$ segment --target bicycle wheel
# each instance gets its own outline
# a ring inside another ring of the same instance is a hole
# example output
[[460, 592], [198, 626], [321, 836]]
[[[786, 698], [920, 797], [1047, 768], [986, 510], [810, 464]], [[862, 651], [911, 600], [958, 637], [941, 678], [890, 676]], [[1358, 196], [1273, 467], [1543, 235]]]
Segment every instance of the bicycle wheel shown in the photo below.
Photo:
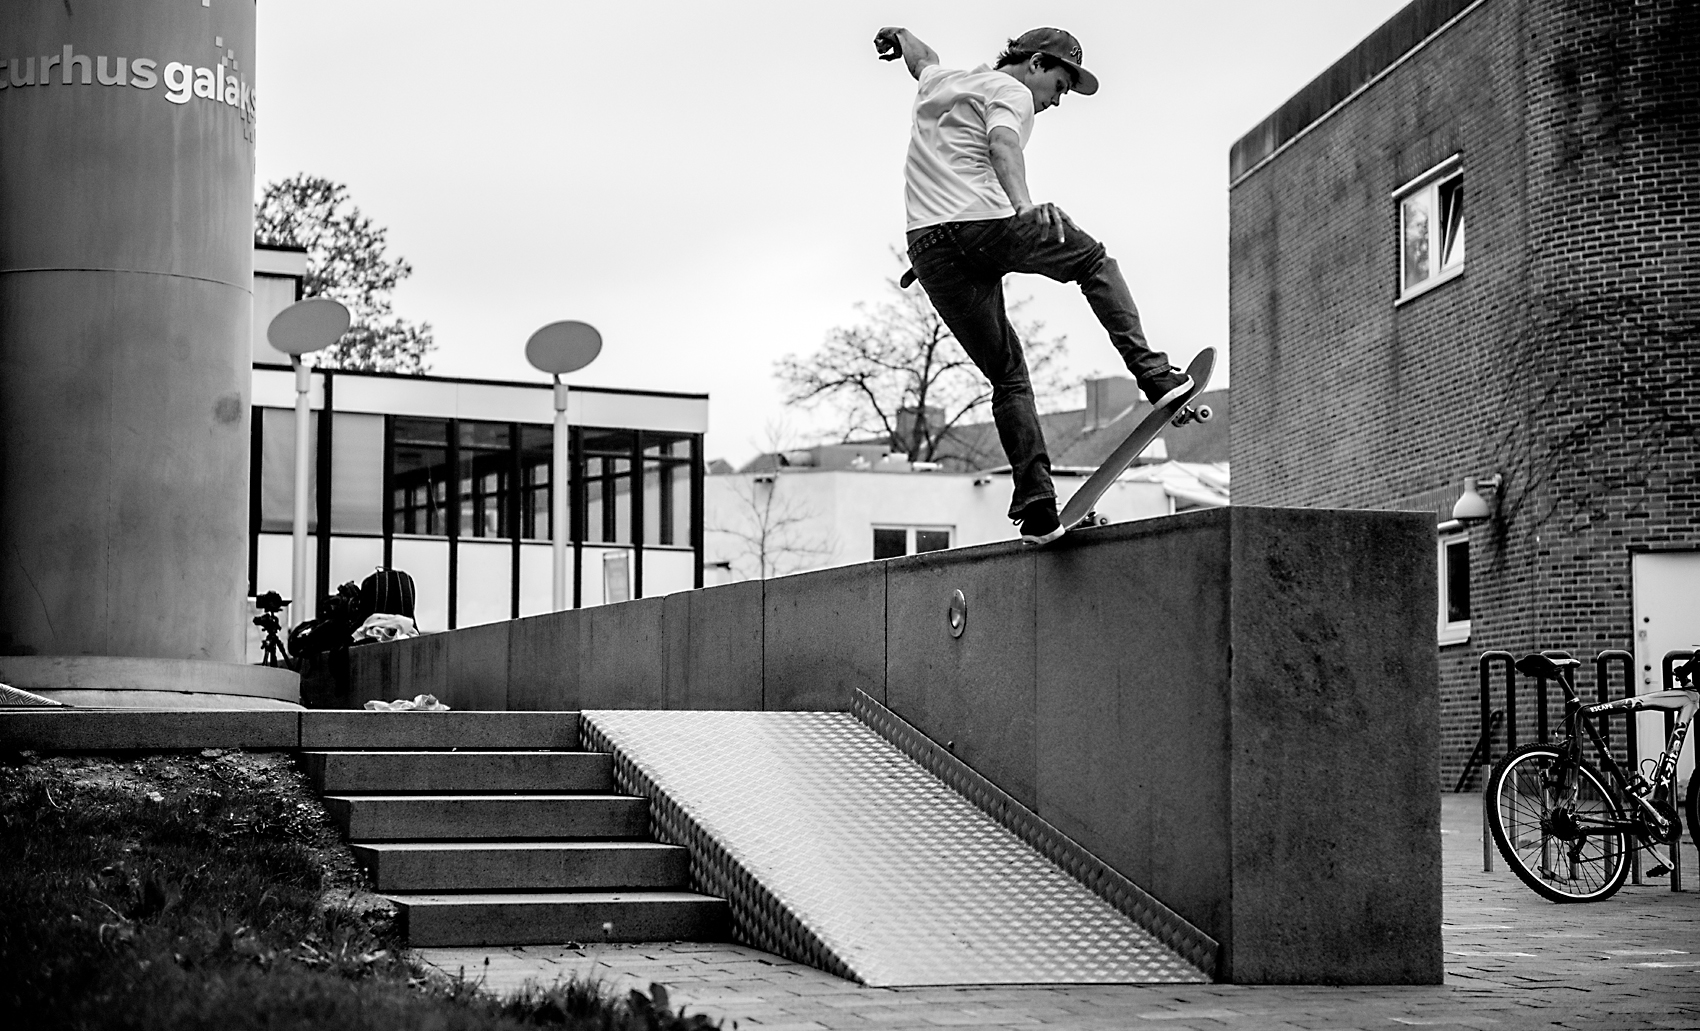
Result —
[[1516, 874], [1534, 891], [1552, 901], [1562, 903], [1599, 901], [1610, 897], [1623, 885], [1628, 873], [1627, 837], [1620, 831], [1582, 836], [1574, 833], [1581, 823], [1621, 818], [1620, 811], [1599, 774], [1586, 764], [1566, 760], [1560, 750], [1548, 744], [1531, 744], [1511, 752], [1495, 764], [1486, 787], [1488, 823], [1498, 849]]

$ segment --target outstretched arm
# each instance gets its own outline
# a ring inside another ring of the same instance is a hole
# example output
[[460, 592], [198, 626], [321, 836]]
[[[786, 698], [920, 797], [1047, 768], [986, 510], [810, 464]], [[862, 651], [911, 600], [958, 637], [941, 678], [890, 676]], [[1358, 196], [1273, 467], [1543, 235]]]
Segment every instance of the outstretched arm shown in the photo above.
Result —
[[1025, 162], [1019, 139], [1015, 131], [1005, 126], [999, 126], [992, 129], [989, 140], [989, 159], [995, 174], [1016, 212], [1016, 217], [1032, 217], [1037, 219], [1045, 230], [1046, 238], [1054, 229], [1058, 243], [1064, 242], [1066, 217], [1054, 204], [1048, 203], [1036, 205], [1032, 200], [1025, 176]]
[[889, 61], [902, 57], [911, 75], [918, 80], [922, 71], [926, 68], [938, 64], [938, 55], [926, 44], [903, 27], [884, 27], [877, 31], [874, 42], [880, 59]]

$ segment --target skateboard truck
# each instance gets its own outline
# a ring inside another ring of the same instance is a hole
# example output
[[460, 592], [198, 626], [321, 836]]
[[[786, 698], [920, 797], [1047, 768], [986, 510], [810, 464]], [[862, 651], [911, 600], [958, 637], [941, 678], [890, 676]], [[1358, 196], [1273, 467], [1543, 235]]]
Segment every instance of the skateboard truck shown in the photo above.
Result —
[[1172, 426], [1181, 427], [1193, 422], [1209, 422], [1213, 417], [1213, 409], [1208, 405], [1185, 405], [1175, 416], [1172, 421]]

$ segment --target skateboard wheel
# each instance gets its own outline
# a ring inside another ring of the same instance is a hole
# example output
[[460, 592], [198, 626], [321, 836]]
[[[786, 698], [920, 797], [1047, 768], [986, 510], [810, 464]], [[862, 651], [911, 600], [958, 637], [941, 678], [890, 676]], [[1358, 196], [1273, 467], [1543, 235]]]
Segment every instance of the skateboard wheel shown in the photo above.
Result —
[[1093, 524], [1097, 526], [1108, 526], [1110, 521], [1106, 516], [1096, 516], [1093, 521]]
[[1198, 421], [1203, 422], [1208, 421], [1213, 418], [1213, 411], [1209, 405], [1201, 405], [1196, 410], [1195, 417]]

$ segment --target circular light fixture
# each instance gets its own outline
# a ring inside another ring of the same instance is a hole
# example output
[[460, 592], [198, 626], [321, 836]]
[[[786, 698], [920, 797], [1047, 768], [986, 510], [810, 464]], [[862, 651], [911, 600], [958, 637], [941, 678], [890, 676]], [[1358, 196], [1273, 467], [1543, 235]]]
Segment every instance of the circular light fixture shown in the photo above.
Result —
[[347, 331], [351, 321], [350, 313], [344, 305], [330, 298], [316, 297], [296, 302], [275, 315], [267, 327], [267, 341], [278, 351], [296, 357], [332, 345]]
[[528, 340], [525, 349], [527, 360], [539, 370], [554, 375], [562, 375], [576, 371], [590, 364], [599, 354], [602, 347], [602, 335], [593, 327], [581, 321], [567, 320], [548, 324], [534, 332]]

